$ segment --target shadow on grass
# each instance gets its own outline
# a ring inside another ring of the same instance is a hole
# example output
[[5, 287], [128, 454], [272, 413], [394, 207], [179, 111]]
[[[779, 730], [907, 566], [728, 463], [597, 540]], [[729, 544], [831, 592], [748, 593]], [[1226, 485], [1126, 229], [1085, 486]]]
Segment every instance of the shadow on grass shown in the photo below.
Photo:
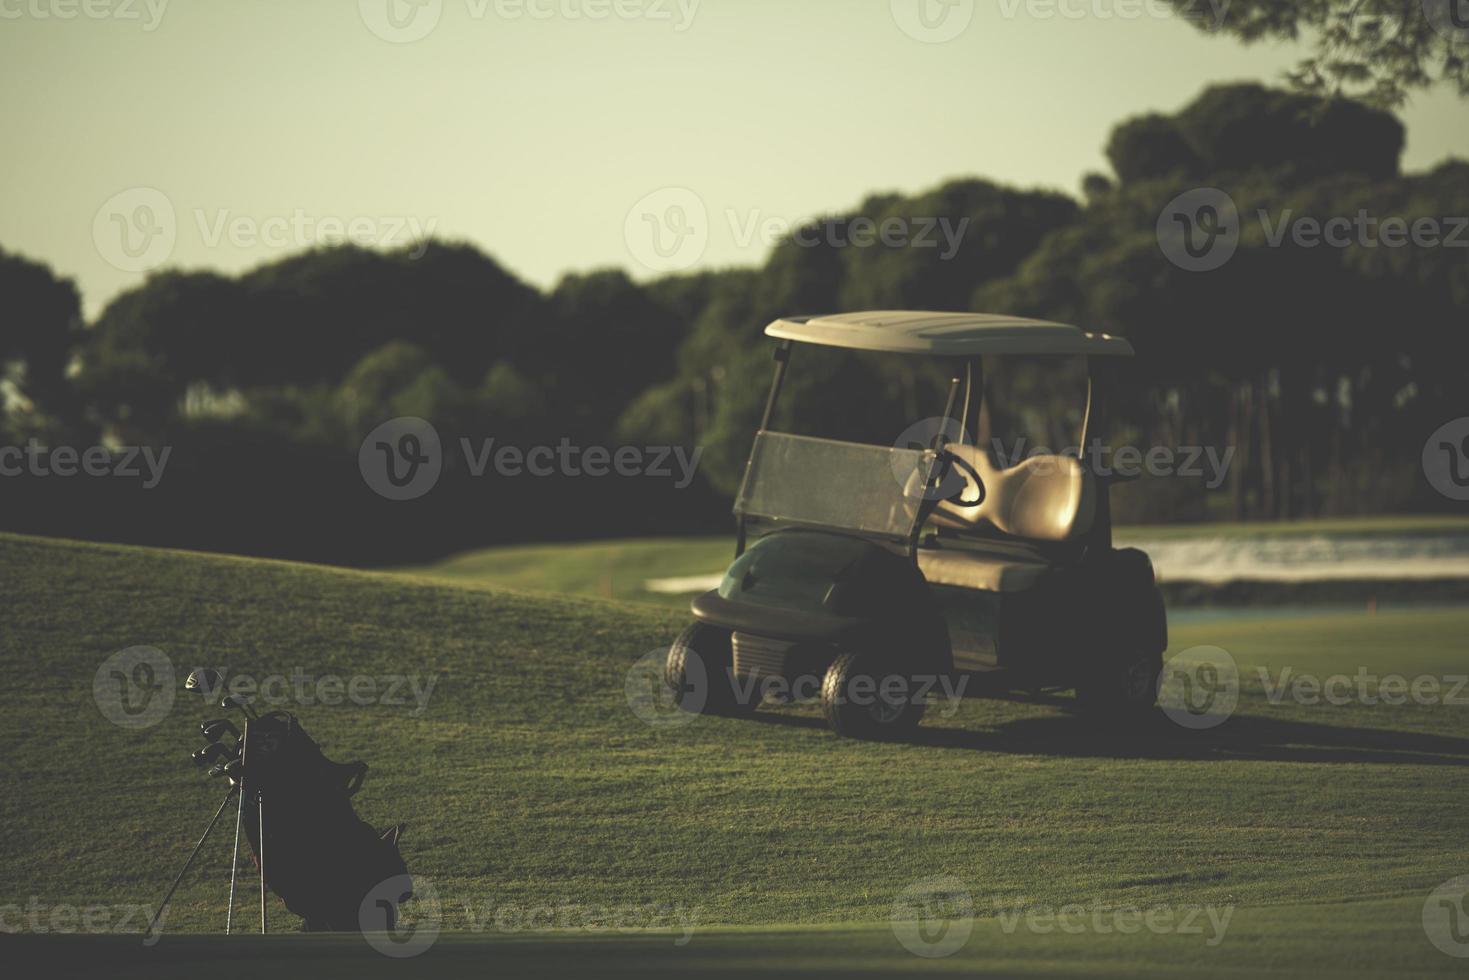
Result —
[[[942, 727], [943, 722], [929, 721], [897, 742], [921, 746], [1029, 755], [1131, 759], [1255, 760], [1272, 762], [1400, 764], [1469, 766], [1469, 739], [1432, 734], [1349, 727], [1254, 716], [1236, 716], [1214, 729], [1190, 730], [1175, 723], [1159, 710], [1147, 717], [1119, 727], [1074, 714], [1015, 720], [982, 729]], [[757, 722], [791, 727], [825, 728], [821, 719], [762, 710], [753, 716]]]

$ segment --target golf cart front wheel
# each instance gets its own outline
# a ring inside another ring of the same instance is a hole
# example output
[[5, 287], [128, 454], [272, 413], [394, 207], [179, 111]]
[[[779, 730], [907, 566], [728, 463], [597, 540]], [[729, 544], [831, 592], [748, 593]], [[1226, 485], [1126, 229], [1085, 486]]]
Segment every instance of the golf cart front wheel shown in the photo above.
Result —
[[733, 681], [732, 634], [727, 630], [697, 622], [687, 627], [670, 647], [665, 669], [665, 680], [677, 704], [685, 710], [695, 714], [734, 715], [753, 711], [754, 705], [742, 704]]
[[902, 673], [884, 669], [880, 659], [870, 654], [848, 652], [839, 655], [824, 674], [821, 702], [824, 719], [835, 733], [847, 737], [876, 739], [905, 733], [916, 727], [923, 716], [926, 706], [911, 678]]
[[1162, 653], [1118, 658], [1095, 670], [1077, 688], [1077, 699], [1080, 706], [1087, 713], [1100, 718], [1120, 720], [1145, 716], [1153, 710], [1157, 701], [1158, 682], [1162, 669]]

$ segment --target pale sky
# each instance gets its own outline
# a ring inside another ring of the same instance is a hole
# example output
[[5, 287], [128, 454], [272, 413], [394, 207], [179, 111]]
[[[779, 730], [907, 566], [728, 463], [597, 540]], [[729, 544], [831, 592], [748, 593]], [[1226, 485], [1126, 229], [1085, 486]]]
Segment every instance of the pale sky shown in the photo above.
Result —
[[[1101, 147], [1115, 122], [1142, 111], [1177, 109], [1212, 81], [1276, 81], [1302, 50], [1280, 45], [1245, 47], [1229, 36], [1209, 37], [1170, 17], [1151, 16], [1140, 0], [1028, 0], [795, 0], [0, 0], [0, 124], [9, 146], [0, 197], [0, 246], [47, 262], [78, 281], [91, 313], [158, 264], [237, 271], [290, 253], [348, 228], [364, 240], [400, 245], [425, 232], [472, 241], [529, 282], [548, 287], [564, 272], [616, 265], [646, 279], [663, 260], [637, 237], [645, 211], [706, 223], [695, 252], [674, 257], [676, 268], [759, 264], [781, 224], [851, 207], [876, 190], [919, 191], [966, 174], [1075, 193], [1086, 170], [1107, 170]], [[1446, 90], [1417, 95], [1406, 111], [1409, 171], [1469, 153], [1469, 103]]]

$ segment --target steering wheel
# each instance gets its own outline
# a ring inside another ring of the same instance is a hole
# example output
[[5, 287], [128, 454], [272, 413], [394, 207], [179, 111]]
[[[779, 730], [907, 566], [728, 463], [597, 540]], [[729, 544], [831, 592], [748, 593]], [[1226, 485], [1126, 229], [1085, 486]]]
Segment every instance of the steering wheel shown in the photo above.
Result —
[[939, 456], [963, 471], [973, 481], [977, 491], [977, 497], [973, 500], [963, 500], [964, 487], [949, 497], [945, 498], [946, 502], [962, 507], [973, 507], [982, 504], [987, 497], [987, 490], [984, 481], [973, 465], [956, 454], [948, 450], [940, 450]]

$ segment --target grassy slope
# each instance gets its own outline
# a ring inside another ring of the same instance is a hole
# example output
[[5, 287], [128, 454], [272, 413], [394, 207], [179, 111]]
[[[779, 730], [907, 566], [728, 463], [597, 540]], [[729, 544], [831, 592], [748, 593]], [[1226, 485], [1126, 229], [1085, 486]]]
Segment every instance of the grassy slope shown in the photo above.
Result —
[[[643, 539], [582, 543], [499, 547], [466, 552], [428, 566], [404, 569], [405, 573], [472, 586], [484, 585], [587, 595], [687, 609], [689, 596], [648, 593], [643, 586], [650, 579], [718, 574], [733, 557], [733, 539], [724, 537], [693, 538]], [[1286, 536], [1316, 534], [1428, 534], [1469, 530], [1469, 517], [1437, 516], [1391, 516], [1286, 522], [1123, 527], [1116, 532], [1119, 545], [1185, 538]]]
[[[1444, 879], [1469, 872], [1469, 715], [1464, 707], [1270, 706], [1256, 683], [1245, 691], [1243, 716], [1216, 734], [1194, 735], [1165, 724], [1152, 733], [1102, 739], [1052, 705], [967, 701], [954, 718], [927, 721], [917, 744], [862, 744], [829, 737], [808, 708], [762, 712], [758, 722], [704, 719], [671, 730], [648, 727], [626, 707], [627, 668], [674, 635], [681, 614], [595, 600], [464, 589], [390, 576], [257, 561], [0, 536], [0, 577], [9, 601], [0, 626], [0, 654], [12, 683], [0, 722], [0, 902], [153, 903], [214, 809], [219, 791], [186, 765], [203, 709], [180, 698], [163, 724], [135, 733], [112, 727], [92, 703], [91, 679], [107, 654], [135, 643], [161, 647], [182, 671], [206, 663], [260, 676], [302, 666], [310, 674], [433, 674], [440, 683], [422, 717], [396, 706], [294, 708], [331, 756], [374, 764], [357, 807], [377, 825], [407, 819], [409, 867], [436, 882], [451, 930], [504, 905], [679, 903], [709, 925], [883, 923], [904, 886], [939, 872], [965, 880], [985, 921], [961, 957], [929, 963], [907, 957], [884, 925], [856, 929], [854, 936], [697, 938], [688, 948], [701, 959], [720, 946], [782, 949], [781, 965], [816, 964], [808, 955], [829, 945], [904, 967], [1159, 970], [1185, 962], [1222, 969], [1316, 965], [1461, 968], [1427, 944], [1418, 921], [1424, 895]], [[1176, 627], [1173, 646], [1223, 645], [1244, 664], [1293, 665], [1297, 670], [1461, 673], [1469, 611], [1441, 611]], [[1218, 950], [1193, 947], [1182, 937], [1077, 941], [1000, 935], [990, 915], [1003, 908], [1073, 904], [1238, 903], [1241, 917]], [[214, 930], [223, 920], [228, 844], [222, 833], [177, 899], [171, 929]]]

